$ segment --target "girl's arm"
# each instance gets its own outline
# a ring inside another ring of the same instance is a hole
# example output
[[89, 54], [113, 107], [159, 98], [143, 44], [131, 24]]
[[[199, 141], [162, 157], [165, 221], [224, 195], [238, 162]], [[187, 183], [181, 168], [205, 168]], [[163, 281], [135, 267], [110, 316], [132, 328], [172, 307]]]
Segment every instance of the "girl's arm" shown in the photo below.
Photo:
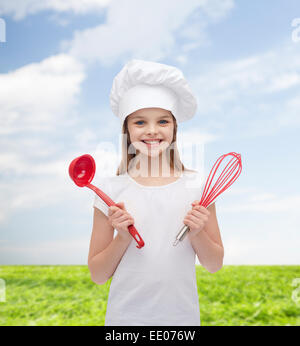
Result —
[[118, 233], [114, 239], [113, 237], [114, 233], [114, 229], [109, 221], [108, 217], [98, 209], [94, 207], [94, 214], [92, 235], [91, 237], [89, 254], [88, 259], [88, 267], [90, 271], [92, 281], [98, 284], [104, 284], [114, 273], [119, 263], [130, 243], [133, 237], [126, 237], [122, 236]]
[[[207, 208], [209, 212], [205, 215], [205, 210], [198, 206], [193, 208], [193, 212], [189, 212], [189, 217], [185, 219], [187, 225], [192, 229], [188, 232], [188, 236], [201, 265], [206, 268], [209, 272], [213, 273], [221, 269], [223, 265], [224, 249], [217, 221], [215, 203], [214, 203]], [[196, 206], [200, 201], [195, 201]]]

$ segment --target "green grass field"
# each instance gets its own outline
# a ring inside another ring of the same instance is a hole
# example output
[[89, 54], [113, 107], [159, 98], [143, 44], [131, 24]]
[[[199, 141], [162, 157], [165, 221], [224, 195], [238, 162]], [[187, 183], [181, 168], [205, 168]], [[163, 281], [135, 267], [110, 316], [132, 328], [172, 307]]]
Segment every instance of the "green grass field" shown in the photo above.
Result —
[[[45, 326], [56, 325], [61, 326], [82, 325], [92, 325], [97, 326], [104, 325], [106, 307], [111, 279], [104, 285], [96, 285], [91, 281], [88, 266], [0, 266], [0, 275], [2, 286], [5, 281], [5, 297], [0, 296], [0, 325], [21, 326], [34, 325]], [[225, 266], [217, 273], [211, 274], [200, 266], [197, 266], [197, 276], [201, 321], [201, 325], [205, 326], [214, 325], [230, 326], [253, 325], [263, 326], [280, 325], [300, 325], [300, 281], [296, 286], [292, 283], [300, 279], [300, 266]]]

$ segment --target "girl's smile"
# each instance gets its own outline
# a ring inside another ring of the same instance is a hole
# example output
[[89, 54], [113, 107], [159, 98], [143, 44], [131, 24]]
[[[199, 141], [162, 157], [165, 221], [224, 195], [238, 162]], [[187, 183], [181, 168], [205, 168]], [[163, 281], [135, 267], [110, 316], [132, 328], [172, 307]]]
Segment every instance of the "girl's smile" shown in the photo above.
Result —
[[157, 148], [159, 147], [161, 142], [163, 141], [159, 139], [157, 140], [142, 140], [142, 142], [146, 144], [148, 148], [152, 149]]

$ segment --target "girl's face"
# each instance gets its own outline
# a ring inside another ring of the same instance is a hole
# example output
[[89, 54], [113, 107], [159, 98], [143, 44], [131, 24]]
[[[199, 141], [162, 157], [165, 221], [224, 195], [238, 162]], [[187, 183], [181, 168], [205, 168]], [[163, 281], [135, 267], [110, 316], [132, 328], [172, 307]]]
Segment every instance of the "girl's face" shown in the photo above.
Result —
[[[172, 115], [170, 111], [160, 108], [144, 108], [136, 111], [128, 116], [128, 129], [132, 145], [141, 153], [150, 156], [156, 156], [163, 152], [172, 142], [174, 126]], [[156, 141], [152, 143], [148, 143], [151, 139]]]

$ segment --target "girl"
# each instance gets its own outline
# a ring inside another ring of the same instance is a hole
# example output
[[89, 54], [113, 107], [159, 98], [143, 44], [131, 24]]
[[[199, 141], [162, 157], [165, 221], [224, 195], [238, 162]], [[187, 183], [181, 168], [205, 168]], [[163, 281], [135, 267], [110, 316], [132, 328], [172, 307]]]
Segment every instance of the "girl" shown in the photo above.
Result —
[[[112, 110], [121, 120], [123, 139], [122, 160], [115, 177], [102, 177], [99, 183], [100, 188], [114, 200], [123, 201], [109, 208], [96, 194], [94, 204], [94, 219], [88, 261], [88, 266], [94, 283], [103, 284], [112, 276], [107, 306], [105, 325], [115, 325], [181, 326], [185, 325], [200, 326], [200, 317], [195, 268], [195, 255], [202, 266], [212, 273], [218, 271], [223, 265], [224, 251], [218, 225], [214, 203], [206, 209], [199, 205], [202, 179], [196, 171], [187, 170], [181, 162], [176, 144], [177, 122], [190, 119], [196, 112], [196, 101], [181, 71], [174, 67], [157, 63], [139, 60], [129, 61], [115, 78], [110, 96]], [[133, 223], [146, 244], [138, 250], [135, 243], [127, 228]], [[189, 226], [188, 236], [176, 246], [173, 246], [174, 240], [183, 223]]]

